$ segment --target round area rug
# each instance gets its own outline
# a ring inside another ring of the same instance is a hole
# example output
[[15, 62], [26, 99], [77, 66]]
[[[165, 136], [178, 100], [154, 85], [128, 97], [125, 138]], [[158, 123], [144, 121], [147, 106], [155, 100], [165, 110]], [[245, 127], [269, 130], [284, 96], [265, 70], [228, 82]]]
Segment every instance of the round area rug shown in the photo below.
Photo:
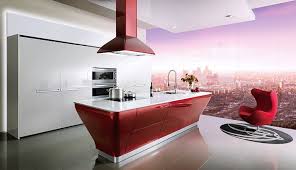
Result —
[[242, 124], [225, 124], [219, 127], [225, 133], [234, 137], [239, 138], [245, 140], [262, 143], [275, 144], [284, 144], [293, 141], [293, 138], [289, 135], [281, 131], [274, 129], [266, 127], [261, 127], [257, 130], [256, 126], [248, 125], [250, 124], [246, 124], [240, 123]]

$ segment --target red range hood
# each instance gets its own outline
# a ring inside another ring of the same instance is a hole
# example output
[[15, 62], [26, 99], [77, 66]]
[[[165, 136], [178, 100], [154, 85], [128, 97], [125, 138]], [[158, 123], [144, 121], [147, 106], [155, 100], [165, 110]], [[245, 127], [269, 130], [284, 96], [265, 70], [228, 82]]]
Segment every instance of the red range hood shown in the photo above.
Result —
[[137, 0], [116, 0], [116, 36], [115, 38], [104, 45], [98, 50], [98, 53], [109, 53], [111, 52], [116, 54], [127, 55], [137, 56], [148, 55], [153, 55], [155, 54], [153, 50], [144, 43], [137, 38]]

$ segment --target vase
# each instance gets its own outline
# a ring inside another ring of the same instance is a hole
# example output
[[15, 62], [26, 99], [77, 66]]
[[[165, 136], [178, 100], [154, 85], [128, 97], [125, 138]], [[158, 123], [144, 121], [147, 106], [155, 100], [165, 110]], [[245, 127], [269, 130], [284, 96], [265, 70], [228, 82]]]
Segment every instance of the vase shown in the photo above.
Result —
[[190, 83], [192, 84], [188, 84], [188, 89], [190, 92], [193, 88], [194, 90], [194, 83]]

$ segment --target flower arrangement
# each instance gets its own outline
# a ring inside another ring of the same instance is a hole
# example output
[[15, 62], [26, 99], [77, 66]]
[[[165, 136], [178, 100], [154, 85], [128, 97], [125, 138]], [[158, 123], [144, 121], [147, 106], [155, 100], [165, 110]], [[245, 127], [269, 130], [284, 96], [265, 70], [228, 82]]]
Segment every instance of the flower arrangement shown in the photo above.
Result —
[[198, 82], [197, 76], [196, 78], [193, 74], [189, 74], [187, 73], [184, 75], [186, 76], [180, 79], [184, 82], [187, 82], [190, 88], [191, 86], [192, 88], [193, 83]]

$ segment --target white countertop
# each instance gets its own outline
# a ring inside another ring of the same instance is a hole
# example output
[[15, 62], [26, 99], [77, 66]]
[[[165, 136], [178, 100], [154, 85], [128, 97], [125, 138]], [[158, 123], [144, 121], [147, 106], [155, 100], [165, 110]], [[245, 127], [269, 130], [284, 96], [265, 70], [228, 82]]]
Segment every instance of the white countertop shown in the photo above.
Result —
[[75, 103], [106, 111], [111, 112], [120, 112], [133, 109], [149, 106], [175, 101], [189, 98], [193, 98], [203, 96], [210, 95], [213, 93], [207, 92], [199, 92], [195, 93], [187, 92], [180, 94], [168, 94], [162, 93], [158, 92], [160, 93], [154, 93], [153, 97], [146, 98], [133, 101], [121, 102], [114, 101], [103, 99], [96, 98], [96, 99], [83, 100], [75, 102]]

